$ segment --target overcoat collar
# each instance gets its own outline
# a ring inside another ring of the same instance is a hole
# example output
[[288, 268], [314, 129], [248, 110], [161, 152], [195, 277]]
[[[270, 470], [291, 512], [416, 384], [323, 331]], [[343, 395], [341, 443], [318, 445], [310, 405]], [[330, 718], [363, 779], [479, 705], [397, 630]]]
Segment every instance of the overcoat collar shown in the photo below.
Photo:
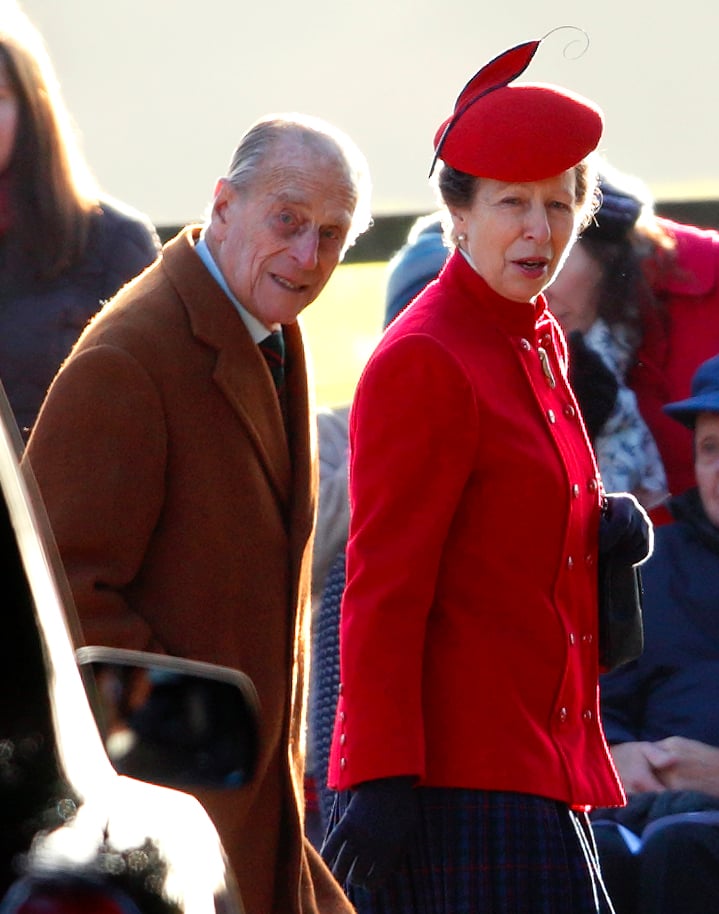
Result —
[[164, 247], [163, 258], [165, 271], [187, 313], [192, 333], [196, 338], [217, 351], [217, 359], [213, 375], [214, 380], [246, 428], [248, 435], [285, 510], [289, 508], [293, 491], [293, 470], [297, 480], [307, 478], [310, 460], [307, 428], [308, 396], [303, 345], [300, 331], [296, 324], [284, 327], [287, 365], [286, 385], [288, 406], [285, 426], [271, 376], [262, 356], [233, 305], [209, 273], [194, 250], [194, 240], [199, 236], [200, 226], [188, 226]]

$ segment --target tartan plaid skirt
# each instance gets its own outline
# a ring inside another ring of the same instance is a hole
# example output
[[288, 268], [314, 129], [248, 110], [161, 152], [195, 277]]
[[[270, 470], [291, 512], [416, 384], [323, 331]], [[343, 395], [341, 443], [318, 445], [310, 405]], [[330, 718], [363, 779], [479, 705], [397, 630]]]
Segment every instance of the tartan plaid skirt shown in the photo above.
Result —
[[[587, 816], [572, 812], [565, 804], [537, 796], [514, 793], [449, 788], [418, 788], [422, 822], [399, 869], [385, 884], [373, 892], [347, 884], [344, 888], [359, 914], [593, 914], [610, 912], [597, 874], [596, 853]], [[349, 800], [349, 793], [337, 793], [331, 814], [330, 829], [337, 823]]]

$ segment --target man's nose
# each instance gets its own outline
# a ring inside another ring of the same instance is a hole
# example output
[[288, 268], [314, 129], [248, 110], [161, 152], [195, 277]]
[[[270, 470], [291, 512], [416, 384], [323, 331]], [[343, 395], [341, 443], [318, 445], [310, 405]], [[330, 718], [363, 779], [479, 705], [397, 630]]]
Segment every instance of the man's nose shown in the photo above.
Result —
[[313, 228], [307, 227], [296, 235], [291, 248], [292, 255], [303, 269], [313, 269], [318, 263], [319, 234], [317, 229]]

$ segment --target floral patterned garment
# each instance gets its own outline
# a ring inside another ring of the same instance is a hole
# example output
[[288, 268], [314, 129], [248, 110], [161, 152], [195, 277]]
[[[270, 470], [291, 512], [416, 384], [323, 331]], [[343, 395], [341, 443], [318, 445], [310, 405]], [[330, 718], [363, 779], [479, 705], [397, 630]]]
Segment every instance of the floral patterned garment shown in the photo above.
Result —
[[647, 509], [656, 506], [668, 496], [666, 475], [656, 443], [639, 411], [635, 394], [624, 381], [632, 353], [621, 327], [610, 328], [604, 320], [598, 318], [585, 335], [585, 342], [599, 354], [610, 369], [615, 373], [620, 385], [615, 407], [594, 443], [596, 456], [606, 492], [631, 492]]

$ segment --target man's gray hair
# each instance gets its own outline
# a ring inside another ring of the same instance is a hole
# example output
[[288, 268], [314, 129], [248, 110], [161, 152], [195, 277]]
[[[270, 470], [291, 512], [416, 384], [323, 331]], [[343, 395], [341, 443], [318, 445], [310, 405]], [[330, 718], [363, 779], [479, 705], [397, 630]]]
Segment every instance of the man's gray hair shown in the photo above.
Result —
[[269, 115], [258, 120], [247, 130], [233, 154], [226, 177], [235, 188], [240, 189], [249, 185], [254, 179], [272, 145], [289, 132], [298, 132], [310, 138], [315, 138], [331, 145], [345, 165], [350, 185], [354, 188], [355, 208], [343, 251], [352, 245], [358, 236], [372, 225], [371, 206], [371, 183], [368, 164], [364, 155], [351, 138], [338, 128], [318, 118], [302, 114], [292, 113]]

